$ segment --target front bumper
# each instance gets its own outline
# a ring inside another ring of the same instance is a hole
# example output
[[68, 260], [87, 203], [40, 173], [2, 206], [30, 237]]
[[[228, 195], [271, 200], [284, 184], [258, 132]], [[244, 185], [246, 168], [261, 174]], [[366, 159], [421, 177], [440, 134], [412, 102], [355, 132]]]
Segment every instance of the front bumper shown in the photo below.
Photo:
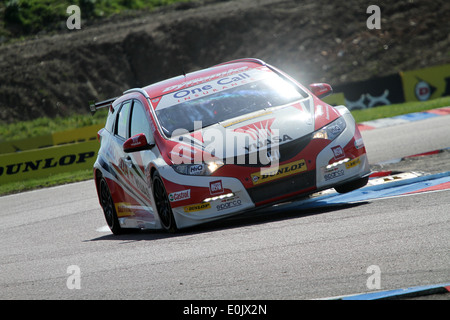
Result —
[[363, 155], [335, 166], [330, 170], [324, 166], [259, 185], [246, 189], [238, 179], [225, 177], [208, 177], [203, 189], [207, 187], [210, 181], [219, 179], [222, 182], [225, 192], [217, 196], [211, 196], [205, 192], [206, 201], [199, 200], [181, 205], [173, 204], [172, 209], [178, 228], [184, 228], [219, 219], [238, 214], [251, 209], [261, 206], [269, 205], [305, 196], [321, 190], [332, 188], [345, 183], [358, 180], [366, 176], [370, 173], [367, 157], [364, 153]]
[[[203, 190], [204, 197], [200, 198], [196, 197], [196, 200], [189, 203], [185, 202], [181, 204], [172, 204], [172, 210], [178, 228], [183, 228], [227, 217], [255, 207], [255, 205], [243, 185], [238, 179], [226, 177], [202, 177], [204, 186], [196, 188]], [[224, 191], [219, 194], [211, 194], [210, 185], [213, 183], [220, 181]]]

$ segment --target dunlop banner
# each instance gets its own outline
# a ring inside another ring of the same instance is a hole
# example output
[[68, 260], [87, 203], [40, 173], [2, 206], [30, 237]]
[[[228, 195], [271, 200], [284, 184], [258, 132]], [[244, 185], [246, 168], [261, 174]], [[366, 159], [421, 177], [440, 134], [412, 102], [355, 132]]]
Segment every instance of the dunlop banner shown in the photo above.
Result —
[[403, 88], [405, 97], [405, 101], [424, 101], [450, 95], [450, 64], [409, 71], [401, 73], [403, 84]]
[[53, 174], [93, 168], [99, 147], [99, 142], [96, 140], [84, 142], [51, 147], [39, 149], [0, 155], [0, 184], [16, 181], [21, 181], [29, 179], [46, 177]]

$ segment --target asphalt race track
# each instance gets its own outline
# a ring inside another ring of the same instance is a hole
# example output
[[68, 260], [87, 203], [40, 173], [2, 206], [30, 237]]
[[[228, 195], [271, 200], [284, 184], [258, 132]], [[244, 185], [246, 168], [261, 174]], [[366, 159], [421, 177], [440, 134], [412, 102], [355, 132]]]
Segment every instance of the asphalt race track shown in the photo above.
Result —
[[370, 163], [377, 163], [403, 157], [417, 154], [434, 150], [442, 149], [450, 147], [450, 124], [449, 116], [443, 116], [434, 118], [402, 124], [397, 126], [390, 126], [374, 130], [364, 131], [362, 132], [368, 154]]
[[[327, 206], [303, 209], [300, 204], [293, 204], [189, 229], [174, 235], [153, 231], [138, 232], [114, 237], [107, 228], [91, 181], [0, 197], [0, 299], [235, 299], [319, 299], [360, 293], [450, 282], [450, 193], [448, 179], [445, 175], [434, 184], [426, 182], [415, 191], [403, 189], [388, 197], [371, 197], [364, 200], [331, 203]], [[435, 149], [450, 147], [450, 115], [414, 123], [368, 131], [363, 134], [371, 162], [379, 162]], [[374, 273], [370, 270], [379, 270], [377, 281], [372, 282]], [[423, 192], [431, 185], [435, 187], [432, 192]]]

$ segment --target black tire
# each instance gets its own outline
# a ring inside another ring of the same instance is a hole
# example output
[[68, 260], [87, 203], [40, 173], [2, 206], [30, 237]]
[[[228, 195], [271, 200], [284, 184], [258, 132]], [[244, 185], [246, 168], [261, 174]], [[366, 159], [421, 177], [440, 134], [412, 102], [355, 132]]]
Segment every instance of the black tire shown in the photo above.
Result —
[[157, 207], [157, 212], [161, 222], [161, 225], [165, 231], [172, 233], [176, 232], [178, 230], [176, 224], [168, 196], [162, 180], [158, 172], [155, 172], [152, 178], [152, 186], [155, 203], [156, 209]]
[[365, 177], [354, 181], [349, 182], [334, 188], [338, 193], [347, 193], [363, 187], [368, 183], [369, 177]]
[[101, 205], [104, 213], [105, 219], [110, 229], [114, 235], [122, 234], [123, 230], [120, 226], [115, 208], [115, 205], [112, 198], [109, 188], [105, 179], [101, 176], [99, 183], [99, 196]]

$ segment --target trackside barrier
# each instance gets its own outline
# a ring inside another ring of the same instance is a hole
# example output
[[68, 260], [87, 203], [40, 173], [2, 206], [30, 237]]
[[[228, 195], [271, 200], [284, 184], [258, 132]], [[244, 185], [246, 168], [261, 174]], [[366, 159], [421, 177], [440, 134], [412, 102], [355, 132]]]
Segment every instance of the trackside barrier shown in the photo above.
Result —
[[441, 97], [450, 95], [450, 64], [403, 72], [399, 73], [401, 74], [405, 101], [425, 101]]
[[43, 148], [53, 146], [53, 136], [50, 134], [46, 135], [35, 137], [4, 142], [0, 143], [0, 154], [4, 154], [11, 153], [28, 150]]
[[95, 140], [85, 142], [75, 143], [39, 149], [0, 155], [0, 184], [37, 178], [46, 177], [53, 174], [73, 171], [85, 169], [92, 169], [99, 149], [99, 142]]
[[53, 136], [53, 145], [58, 145], [70, 143], [81, 142], [92, 140], [97, 140], [97, 133], [100, 129], [104, 127], [104, 123], [100, 125], [94, 125], [75, 129], [66, 131], [53, 133], [52, 138]]
[[97, 139], [97, 132], [105, 125], [92, 125], [84, 127], [41, 136], [17, 140], [14, 140], [0, 143], [0, 154], [4, 154], [43, 148], [71, 143], [90, 141]]
[[450, 96], [450, 64], [396, 73], [382, 77], [372, 78], [367, 80], [342, 84], [341, 85], [333, 86], [334, 94], [324, 98], [324, 101], [332, 105], [344, 105], [350, 110], [373, 108], [378, 106], [409, 102], [426, 101], [446, 96]]

